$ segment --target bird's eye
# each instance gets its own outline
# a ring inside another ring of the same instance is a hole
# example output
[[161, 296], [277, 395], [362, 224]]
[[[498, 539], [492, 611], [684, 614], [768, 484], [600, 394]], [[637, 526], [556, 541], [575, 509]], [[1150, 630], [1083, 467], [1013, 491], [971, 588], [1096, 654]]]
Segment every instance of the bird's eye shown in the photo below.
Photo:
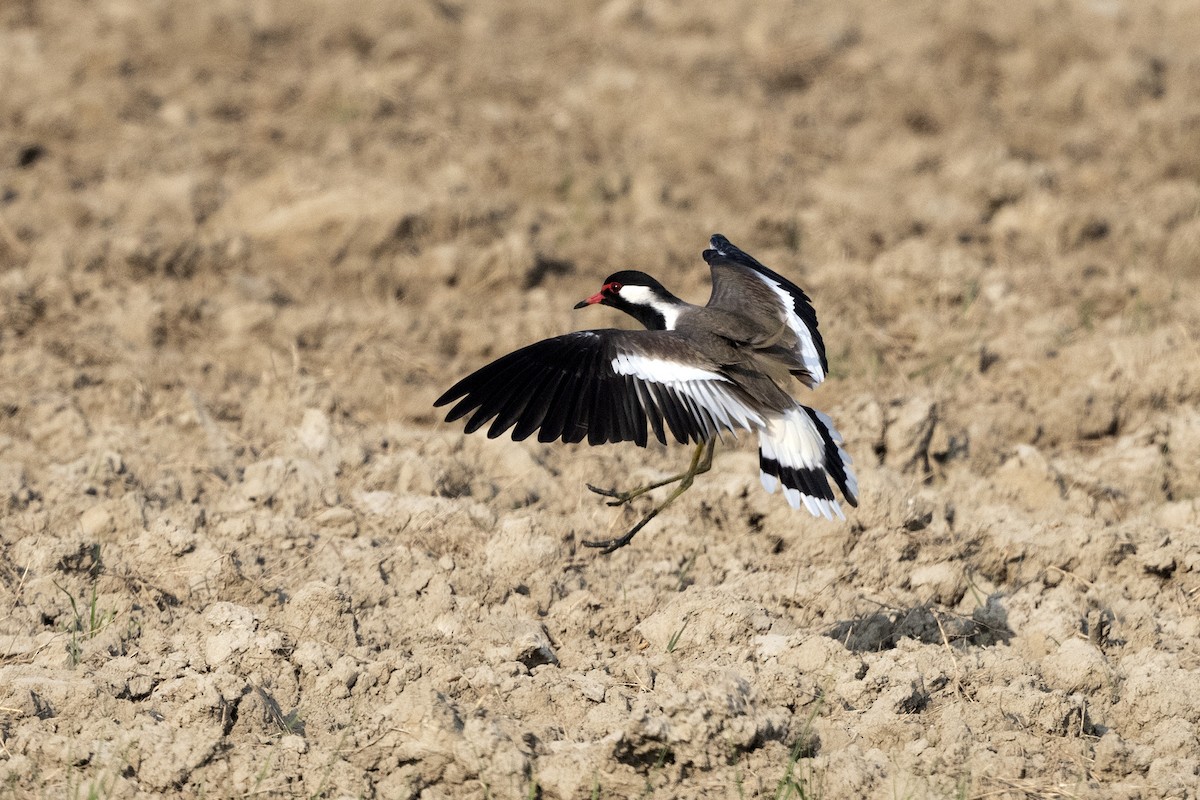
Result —
[[618, 293], [622, 289], [623, 285], [619, 283], [614, 282], [609, 285], [610, 290], [614, 293]]

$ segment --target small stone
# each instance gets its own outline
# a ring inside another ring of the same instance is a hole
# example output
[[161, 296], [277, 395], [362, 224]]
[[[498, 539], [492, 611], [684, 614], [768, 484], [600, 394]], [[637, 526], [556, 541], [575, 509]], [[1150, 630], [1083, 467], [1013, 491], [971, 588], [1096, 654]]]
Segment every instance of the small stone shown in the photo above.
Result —
[[942, 562], [919, 566], [913, 569], [909, 578], [909, 585], [919, 593], [924, 600], [950, 607], [957, 605], [966, 590], [966, 582], [964, 571], [953, 563]]
[[1060, 645], [1058, 652], [1050, 655], [1043, 660], [1042, 667], [1043, 678], [1051, 688], [1064, 690], [1069, 693], [1097, 691], [1110, 682], [1109, 669], [1104, 657], [1097, 648], [1090, 643], [1081, 639], [1069, 639]]
[[1177, 566], [1176, 552], [1173, 546], [1168, 544], [1151, 550], [1140, 555], [1140, 560], [1145, 571], [1162, 578], [1170, 578], [1176, 570]]
[[301, 754], [306, 753], [308, 748], [307, 742], [302, 736], [295, 734], [288, 734], [281, 737], [279, 744], [281, 749]]
[[149, 695], [153, 688], [153, 679], [148, 675], [138, 675], [129, 679], [127, 684], [130, 697], [136, 700], [144, 699]]
[[305, 413], [301, 423], [295, 431], [298, 444], [315, 456], [324, 455], [332, 446], [334, 442], [329, 419], [325, 414], [316, 409], [308, 409]]
[[208, 666], [213, 667], [225, 661], [237, 653], [245, 652], [254, 641], [256, 622], [253, 612], [248, 608], [227, 602], [219, 602], [210, 607], [204, 619], [216, 631], [205, 640], [205, 659]]
[[88, 539], [94, 539], [102, 537], [115, 531], [114, 519], [112, 513], [103, 503], [90, 508], [81, 515], [79, 522], [82, 533]]
[[318, 513], [314, 519], [316, 525], [327, 530], [335, 531], [352, 534], [357, 530], [355, 512], [343, 506], [335, 506]]
[[586, 699], [596, 703], [600, 703], [604, 702], [606, 691], [606, 687], [600, 679], [590, 674], [588, 674], [578, 679], [580, 694]]
[[790, 637], [779, 634], [764, 634], [753, 637], [758, 659], [763, 660], [777, 656], [786, 651], [791, 643]]
[[930, 470], [929, 455], [930, 444], [938, 421], [938, 411], [936, 403], [927, 398], [916, 397], [896, 402], [888, 410], [884, 439], [888, 462], [897, 466], [903, 472], [915, 471], [926, 474]]
[[1109, 729], [1096, 744], [1093, 755], [1094, 759], [1094, 770], [1099, 773], [1108, 773], [1116, 775], [1127, 775], [1130, 771], [1130, 746], [1115, 732]]

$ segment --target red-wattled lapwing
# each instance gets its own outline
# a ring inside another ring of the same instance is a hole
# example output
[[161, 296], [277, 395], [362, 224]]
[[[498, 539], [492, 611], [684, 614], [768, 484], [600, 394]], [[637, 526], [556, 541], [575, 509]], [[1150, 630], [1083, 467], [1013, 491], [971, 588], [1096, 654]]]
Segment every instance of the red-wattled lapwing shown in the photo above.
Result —
[[620, 505], [650, 490], [678, 481], [678, 487], [622, 538], [583, 543], [609, 553], [629, 543], [633, 536], [710, 468], [716, 439], [725, 431], [750, 430], [759, 435], [761, 481], [769, 493], [782, 484], [789, 505], [829, 519], [845, 517], [827, 479], [831, 477], [850, 506], [857, 506], [857, 481], [841, 437], [827, 415], [798, 403], [784, 388], [793, 376], [812, 389], [824, 380], [827, 370], [825, 349], [811, 301], [802, 290], [717, 234], [702, 255], [712, 270], [712, 293], [706, 306], [695, 306], [674, 296], [651, 276], [639, 271], [621, 271], [607, 277], [600, 291], [574, 307], [604, 304], [629, 313], [649, 330], [584, 330], [537, 342], [500, 358], [459, 381], [436, 401], [436, 407], [458, 401], [447, 414], [447, 422], [469, 415], [465, 432], [473, 432], [491, 421], [487, 434], [492, 439], [513, 428], [512, 438], [519, 441], [538, 431], [538, 441], [603, 443], [629, 441], [646, 447], [650, 432], [665, 445], [668, 430], [679, 443], [697, 443], [688, 469], [678, 476], [624, 493], [587, 486]]

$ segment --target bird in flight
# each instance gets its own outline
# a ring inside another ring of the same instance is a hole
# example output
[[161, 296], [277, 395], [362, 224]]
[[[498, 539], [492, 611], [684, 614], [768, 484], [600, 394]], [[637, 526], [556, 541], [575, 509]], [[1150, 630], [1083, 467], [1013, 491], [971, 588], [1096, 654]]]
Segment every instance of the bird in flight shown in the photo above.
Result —
[[435, 407], [455, 403], [446, 416], [448, 422], [470, 415], [464, 428], [468, 434], [486, 426], [489, 439], [511, 430], [513, 440], [522, 440], [537, 432], [539, 441], [598, 444], [629, 441], [645, 448], [652, 436], [665, 445], [668, 437], [696, 445], [688, 468], [679, 475], [626, 492], [587, 486], [593, 491], [611, 498], [610, 505], [620, 505], [659, 487], [678, 484], [671, 494], [622, 537], [583, 543], [609, 553], [628, 544], [641, 529], [692, 485], [694, 478], [710, 469], [716, 441], [726, 432], [748, 431], [758, 434], [761, 484], [771, 493], [781, 486], [789, 504], [819, 517], [846, 519], [829, 480], [849, 505], [857, 506], [858, 483], [841, 437], [828, 415], [799, 403], [787, 390], [793, 377], [813, 390], [824, 380], [829, 366], [812, 301], [801, 289], [719, 235], [714, 234], [702, 256], [711, 269], [712, 293], [704, 307], [686, 303], [642, 271], [626, 270], [609, 275], [598, 292], [574, 306], [607, 305], [634, 316], [647, 330], [600, 329], [579, 331], [536, 342], [493, 361], [459, 381], [436, 400]]

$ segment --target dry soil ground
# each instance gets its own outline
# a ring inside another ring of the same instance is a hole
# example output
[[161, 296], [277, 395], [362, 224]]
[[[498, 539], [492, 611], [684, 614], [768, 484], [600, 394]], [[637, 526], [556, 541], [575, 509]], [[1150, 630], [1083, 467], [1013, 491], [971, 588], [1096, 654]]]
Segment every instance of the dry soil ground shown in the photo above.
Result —
[[[1197, 798], [1200, 745], [1200, 15], [1193, 0], [1027, 0], [965, 3], [592, 1], [4, 0], [0, 19], [0, 795], [22, 797], [458, 797]], [[676, 470], [686, 451], [490, 441], [442, 422], [430, 402], [455, 379], [512, 347], [572, 329], [628, 324], [611, 309], [570, 310], [616, 268], [646, 268], [687, 299], [704, 300], [708, 277], [698, 252], [718, 230], [808, 289], [820, 314], [833, 374], [811, 401], [834, 415], [858, 464], [863, 501], [844, 526], [813, 519], [760, 490], [752, 445], [718, 450], [717, 468], [629, 547], [605, 558], [579, 544], [629, 523], [584, 489], [584, 481], [630, 483]]]

